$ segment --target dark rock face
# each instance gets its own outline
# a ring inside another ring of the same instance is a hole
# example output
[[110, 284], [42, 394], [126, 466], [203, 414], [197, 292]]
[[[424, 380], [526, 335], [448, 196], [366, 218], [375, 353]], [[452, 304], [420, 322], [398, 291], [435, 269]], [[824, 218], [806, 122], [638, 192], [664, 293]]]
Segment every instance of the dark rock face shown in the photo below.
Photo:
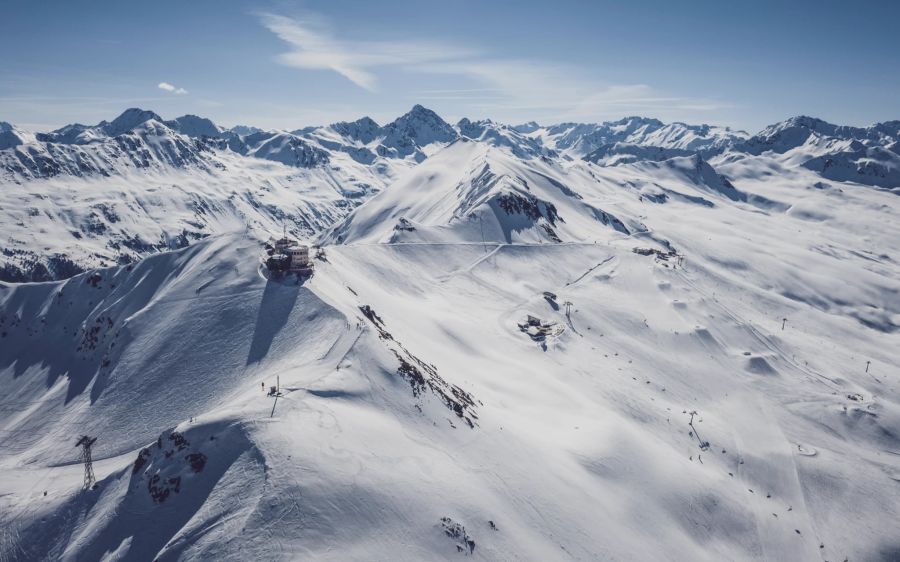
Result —
[[369, 305], [363, 305], [358, 308], [375, 328], [379, 334], [379, 338], [384, 341], [400, 363], [396, 373], [409, 383], [414, 397], [419, 398], [427, 390], [440, 399], [443, 404], [471, 428], [475, 428], [478, 418], [475, 409], [475, 400], [473, 396], [458, 386], [449, 383], [439, 375], [435, 366], [425, 362], [411, 353], [386, 330], [384, 322]]
[[[203, 472], [208, 460], [207, 454], [192, 449], [191, 443], [181, 432], [171, 431], [164, 439], [161, 435], [154, 446], [146, 447], [139, 452], [132, 468], [132, 481], [145, 480], [147, 491], [154, 503], [162, 504], [174, 494], [179, 494], [184, 484], [190, 480], [190, 474], [197, 474]], [[178, 455], [181, 451], [191, 451], [186, 454]]]
[[[474, 540], [467, 532], [464, 526], [449, 517], [441, 517], [441, 526], [446, 536], [452, 538], [456, 543], [457, 552], [463, 553], [469, 555], [473, 554], [475, 549], [476, 544]], [[496, 526], [491, 522], [492, 528], [496, 530]]]
[[506, 193], [497, 197], [497, 204], [508, 214], [523, 214], [532, 220], [537, 220], [544, 217], [550, 224], [555, 226], [557, 221], [560, 219], [555, 206], [551, 203], [546, 201], [542, 201], [532, 196], [525, 196], [515, 193]]

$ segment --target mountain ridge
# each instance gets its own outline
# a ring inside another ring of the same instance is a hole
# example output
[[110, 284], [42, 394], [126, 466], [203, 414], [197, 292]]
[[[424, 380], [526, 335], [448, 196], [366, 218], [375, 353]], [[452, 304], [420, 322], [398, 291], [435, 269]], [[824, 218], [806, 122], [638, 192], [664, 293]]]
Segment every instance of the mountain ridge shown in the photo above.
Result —
[[[188, 114], [168, 121], [149, 109], [130, 108], [115, 118], [91, 126], [72, 124], [48, 133], [31, 134], [5, 123], [0, 131], [0, 183], [21, 187], [6, 190], [7, 203], [0, 207], [0, 219], [15, 234], [0, 265], [5, 281], [52, 280], [95, 265], [99, 260], [34, 243], [34, 228], [62, 229], [59, 239], [90, 240], [100, 261], [132, 259], [219, 232], [218, 222], [192, 219], [182, 206], [199, 204], [221, 209], [223, 195], [207, 189], [182, 194], [171, 215], [180, 219], [161, 232], [154, 224], [111, 223], [99, 207], [137, 216], [140, 221], [157, 221], [129, 200], [126, 208], [115, 191], [98, 195], [97, 208], [67, 200], [68, 190], [26, 189], [36, 181], [62, 185], [76, 181], [99, 186], [120, 182], [157, 184], [157, 178], [172, 177], [176, 184], [195, 185], [203, 177], [234, 187], [229, 199], [249, 201], [266, 216], [258, 224], [257, 209], [249, 213], [228, 200], [227, 214], [248, 227], [287, 219], [291, 228], [305, 236], [318, 236], [376, 193], [406, 177], [425, 162], [463, 139], [499, 150], [526, 164], [521, 174], [511, 176], [512, 185], [544, 180], [525, 179], [532, 169], [554, 162], [545, 175], [561, 182], [561, 170], [591, 164], [586, 170], [597, 182], [620, 166], [627, 175], [653, 169], [667, 176], [666, 168], [634, 167], [641, 163], [663, 162], [698, 155], [713, 171], [693, 177], [743, 178], [734, 189], [720, 186], [713, 191], [767, 209], [783, 207], [780, 203], [739, 188], [744, 179], [771, 173], [770, 169], [810, 171], [823, 181], [849, 182], [900, 193], [900, 145], [896, 140], [900, 121], [888, 121], [865, 128], [840, 126], [803, 116], [787, 119], [751, 137], [739, 131], [705, 125], [666, 124], [654, 118], [629, 117], [604, 123], [512, 126], [486, 119], [474, 121], [463, 117], [453, 126], [421, 104], [383, 126], [368, 117], [290, 132], [222, 128], [206, 118]], [[246, 177], [265, 182], [263, 191], [282, 192], [285, 177], [290, 184], [318, 179], [324, 183], [309, 192], [321, 194], [302, 209], [291, 196], [291, 211], [257, 201], [254, 186], [241, 186], [236, 175], [252, 169]], [[551, 225], [545, 212], [536, 239], [565, 239], [568, 225]], [[644, 190], [652, 200], [692, 192], [693, 186], [675, 189], [659, 186]], [[541, 197], [520, 199], [509, 194], [519, 208], [544, 209]], [[603, 210], [597, 216], [614, 225], [615, 212]], [[714, 204], [708, 193], [688, 195]], [[125, 199], [146, 197], [129, 188]], [[267, 162], [277, 168], [258, 167], [253, 162]], [[54, 223], [36, 226], [49, 216]]]

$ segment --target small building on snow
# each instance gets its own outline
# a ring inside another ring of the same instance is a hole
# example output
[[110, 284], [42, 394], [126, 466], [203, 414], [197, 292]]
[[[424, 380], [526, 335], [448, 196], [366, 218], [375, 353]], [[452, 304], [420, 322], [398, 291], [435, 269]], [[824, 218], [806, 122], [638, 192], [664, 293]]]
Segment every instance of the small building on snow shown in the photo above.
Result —
[[311, 274], [313, 266], [310, 260], [309, 246], [301, 244], [294, 240], [287, 237], [283, 237], [271, 242], [273, 252], [267, 263], [269, 269], [301, 274]]
[[301, 273], [308, 272], [312, 267], [309, 257], [309, 246], [297, 244], [293, 246], [286, 248], [285, 253], [288, 257], [290, 263], [288, 271], [295, 272]]

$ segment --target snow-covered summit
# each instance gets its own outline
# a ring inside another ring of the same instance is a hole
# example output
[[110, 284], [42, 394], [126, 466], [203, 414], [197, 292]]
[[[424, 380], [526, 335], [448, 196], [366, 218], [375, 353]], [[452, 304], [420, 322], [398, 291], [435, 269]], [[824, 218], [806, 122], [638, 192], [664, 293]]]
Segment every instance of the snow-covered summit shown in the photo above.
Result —
[[791, 166], [801, 166], [817, 172], [826, 178], [838, 181], [850, 181], [890, 189], [900, 188], [900, 157], [896, 149], [900, 134], [900, 121], [889, 121], [865, 127], [837, 125], [819, 119], [806, 116], [797, 116], [769, 126], [759, 133], [734, 147], [734, 152], [758, 156], [764, 155]]
[[107, 136], [113, 137], [132, 130], [138, 126], [148, 121], [152, 120], [162, 122], [163, 120], [159, 115], [152, 111], [135, 108], [129, 108], [111, 122], [101, 122], [97, 127], [103, 130]]
[[190, 114], [182, 116], [170, 121], [166, 121], [166, 125], [180, 133], [192, 137], [222, 137], [223, 129], [215, 124], [210, 119]]
[[335, 123], [330, 126], [336, 133], [344, 137], [360, 142], [364, 144], [368, 144], [375, 140], [381, 134], [381, 127], [372, 119], [367, 116], [352, 122], [341, 122]]
[[900, 121], [891, 121], [875, 124], [868, 127], [858, 127], [832, 124], [821, 119], [805, 116], [797, 116], [769, 126], [736, 147], [738, 150], [754, 154], [770, 151], [777, 153], [784, 153], [808, 143], [813, 139], [826, 139], [855, 140], [869, 144], [886, 145], [900, 140]]
[[20, 129], [12, 124], [5, 122], [0, 122], [0, 150], [6, 149], [33, 142], [35, 142], [35, 135], [29, 132]]
[[421, 147], [436, 142], [449, 142], [455, 139], [457, 135], [452, 126], [445, 121], [433, 111], [416, 103], [410, 111], [384, 126], [388, 137], [399, 135], [405, 136], [415, 140], [416, 144]]
[[467, 118], [463, 118], [457, 123], [456, 128], [461, 136], [500, 147], [506, 147], [521, 158], [529, 158], [541, 155], [545, 153], [553, 154], [552, 150], [544, 147], [540, 140], [523, 134], [514, 127], [488, 120], [471, 121]]
[[44, 142], [49, 142], [63, 144], [87, 144], [98, 142], [127, 133], [144, 123], [151, 120], [159, 122], [164, 121], [159, 115], [152, 111], [135, 108], [129, 108], [111, 121], [102, 121], [94, 126], [89, 126], [76, 123], [68, 125], [48, 133], [38, 133], [37, 140]]
[[262, 132], [264, 130], [258, 127], [243, 125], [237, 125], [227, 130], [229, 132], [239, 136], [244, 136], [256, 133]]
[[722, 152], [747, 137], [746, 133], [725, 127], [718, 127], [707, 125], [689, 125], [682, 123], [674, 123], [666, 124], [657, 119], [640, 117], [627, 117], [619, 120], [597, 124], [567, 123], [532, 129], [527, 134], [533, 137], [540, 138], [545, 145], [576, 158], [580, 158], [602, 147], [621, 143], [691, 151], [706, 155]]
[[457, 134], [453, 127], [441, 118], [433, 111], [417, 104], [408, 112], [382, 128], [383, 137], [377, 148], [378, 154], [384, 156], [406, 157], [412, 155], [419, 161], [424, 160], [426, 154], [422, 151], [425, 147], [437, 143], [448, 143], [457, 138]]
[[526, 134], [531, 133], [541, 128], [541, 125], [534, 121], [530, 121], [528, 122], [512, 126], [513, 129], [521, 133]]

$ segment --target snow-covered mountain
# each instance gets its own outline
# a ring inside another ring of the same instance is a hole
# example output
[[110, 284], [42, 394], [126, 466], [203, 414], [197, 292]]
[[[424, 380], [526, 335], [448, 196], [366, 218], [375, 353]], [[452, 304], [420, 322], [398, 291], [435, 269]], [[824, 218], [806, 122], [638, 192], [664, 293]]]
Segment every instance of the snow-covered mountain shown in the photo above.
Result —
[[9, 149], [23, 144], [35, 142], [35, 138], [33, 134], [24, 131], [6, 122], [0, 122], [0, 150]]
[[[489, 161], [528, 162], [523, 173], [498, 174], [499, 182], [488, 190], [484, 179], [455, 177], [468, 195], [445, 215], [432, 215], [424, 222], [438, 226], [467, 215], [482, 217], [471, 204], [482, 203], [474, 193], [494, 189], [491, 196], [529, 191], [508, 186], [541, 183], [529, 174], [535, 169], [563, 185], [581, 171], [578, 159], [605, 167], [702, 155], [714, 168], [726, 166], [731, 178], [804, 168], [827, 180], [855, 182], [890, 189], [900, 187], [899, 122], [888, 122], [865, 128], [838, 126], [802, 116], [769, 127], [754, 137], [725, 128], [688, 125], [634, 117], [596, 125], [571, 123], [545, 127], [532, 123], [513, 127], [487, 120], [461, 119], [454, 128], [432, 111], [419, 105], [384, 127], [369, 118], [294, 131], [264, 131], [248, 127], [226, 129], [205, 118], [190, 114], [167, 121], [154, 112], [135, 108], [93, 126], [73, 124], [49, 133], [28, 133], [6, 123], [0, 125], [0, 181], [10, 186], [2, 192], [7, 201], [0, 209], [9, 233], [1, 276], [8, 280], [39, 280], [64, 277], [93, 266], [137, 259], [148, 253], [179, 246], [220, 231], [227, 225], [257, 226], [286, 221], [296, 235], [311, 236], [332, 225], [369, 196], [402, 179], [416, 167], [462, 138], [493, 148]], [[533, 224], [507, 233], [531, 232], [530, 239], [567, 239], [568, 225], [560, 226], [545, 213], [531, 212]], [[162, 183], [193, 185], [189, 190], [171, 191], [157, 213], [143, 203], [145, 187]], [[267, 185], [264, 192], [285, 190], [267, 205], [252, 203], [250, 212], [230, 203], [254, 186]], [[197, 205], [226, 209], [227, 221], [198, 221], [190, 209]], [[102, 209], [122, 209], [128, 207], [131, 220], [110, 223]], [[616, 216], [601, 205], [584, 212], [606, 218]], [[98, 193], [81, 204], [78, 191]], [[121, 185], [126, 184], [133, 202], [123, 200]], [[528, 208], [542, 197], [525, 193]], [[566, 206], [570, 200], [549, 200], [548, 204]], [[270, 184], [270, 174], [289, 181]], [[88, 190], [70, 189], [80, 183], [92, 185]], [[47, 236], [56, 242], [47, 246], [38, 241]], [[591, 236], [571, 231], [575, 240]], [[490, 163], [487, 178], [495, 179]]]
[[[875, 189], [850, 167], [844, 179], [816, 159], [832, 153], [881, 162], [897, 145], [887, 132], [853, 139], [822, 126], [788, 150], [701, 150], [663, 144], [650, 120], [580, 156], [590, 140], [561, 147], [540, 127], [513, 128], [487, 121], [460, 121], [455, 129], [422, 110], [383, 127], [369, 119], [304, 130], [190, 136], [154, 116], [110, 139], [107, 126], [81, 129], [83, 144], [26, 139], [3, 152], [41, 146], [54, 158], [66, 147], [96, 156], [127, 140], [145, 143], [149, 167], [123, 166], [113, 158], [102, 173], [3, 176], [0, 210], [6, 264], [53, 263], [38, 283], [0, 283], [0, 558], [20, 560], [458, 560], [895, 560], [899, 551], [895, 528], [900, 512], [900, 221], [895, 179], [880, 175]], [[322, 244], [311, 279], [270, 280], [260, 264], [264, 241], [287, 223], [294, 235]], [[97, 437], [93, 452], [97, 488], [82, 490], [79, 436]], [[198, 161], [172, 164], [154, 144], [168, 141], [196, 150]], [[307, 167], [298, 163], [306, 148], [328, 155]]]
[[207, 170], [221, 165], [210, 143], [178, 134], [157, 119], [150, 118], [112, 136], [108, 136], [108, 131], [117, 131], [122, 124], [119, 120], [94, 127], [70, 126], [51, 133], [36, 135], [34, 141], [16, 145], [0, 151], [0, 171], [3, 183], [63, 176], [111, 176], [138, 169], [155, 170], [190, 167]]
[[516, 150], [501, 150], [492, 143], [477, 142], [463, 137], [429, 159], [388, 189], [376, 196], [325, 235], [327, 243], [398, 243], [402, 242], [431, 243], [547, 243], [594, 240], [607, 228], [627, 234], [643, 227], [638, 223], [627, 225], [615, 216], [592, 204], [595, 192], [589, 170], [578, 168], [565, 169], [549, 161], [518, 158]]
[[[771, 159], [793, 166], [799, 165], [815, 171], [827, 179], [838, 181], [848, 181], [895, 190], [900, 184], [900, 121], [890, 121], [873, 125], [866, 128], [834, 125], [815, 118], [800, 116], [772, 125], [735, 147], [735, 154], [764, 155]], [[740, 156], [731, 156], [732, 160]]]
[[318, 233], [393, 180], [398, 174], [425, 158], [425, 151], [431, 151], [456, 138], [456, 132], [432, 112], [420, 106], [382, 128], [370, 120], [310, 129], [303, 134], [238, 127], [229, 131], [193, 114], [166, 121], [155, 112], [130, 108], [114, 119], [91, 126], [73, 124], [49, 133], [30, 134], [5, 123], [0, 126], [0, 180], [4, 185], [0, 218], [7, 237], [0, 269], [0, 280], [17, 281], [59, 279], [89, 268], [131, 261], [153, 252], [180, 247], [205, 236], [239, 228], [277, 228], [284, 224], [296, 235], [307, 237]]
[[544, 146], [540, 140], [525, 135], [516, 128], [488, 120], [471, 121], [464, 117], [457, 123], [456, 128], [461, 136], [496, 146], [508, 148], [516, 157], [526, 159], [544, 155], [551, 157], [557, 156], [556, 152]]
[[816, 118], [805, 116], [798, 116], [770, 126], [742, 143], [738, 149], [755, 155], [768, 151], [783, 153], [802, 146], [812, 140], [824, 139], [855, 140], [861, 142], [883, 145], [900, 141], [900, 121], [892, 121], [876, 124], [866, 128], [835, 125]]
[[666, 124], [656, 119], [637, 117], [627, 117], [620, 120], [598, 124], [565, 123], [541, 128], [535, 123], [530, 123], [516, 127], [518, 131], [541, 140], [543, 145], [573, 157], [580, 158], [605, 146], [621, 143], [691, 151], [706, 155], [716, 154], [725, 150], [744, 140], [748, 135], [742, 131], [736, 131], [726, 127], [718, 127], [707, 125], [694, 126], [681, 123]]
[[[419, 105], [384, 127], [369, 118], [292, 131], [265, 131], [245, 126], [226, 129], [193, 114], [166, 120], [154, 112], [135, 108], [93, 126], [73, 124], [51, 132], [33, 134], [6, 123], [0, 125], [0, 180], [3, 184], [0, 223], [6, 225], [7, 239], [0, 271], [3, 279], [19, 281], [62, 278], [92, 267], [135, 259], [229, 229], [286, 223], [295, 234], [310, 238], [339, 221], [354, 207], [392, 183], [415, 184], [432, 166], [419, 169], [429, 158], [447, 151], [432, 167], [440, 168], [458, 152], [457, 139], [472, 141], [465, 150], [476, 152], [491, 147], [478, 166], [467, 160], [428, 184], [439, 186], [439, 193], [423, 192], [425, 206], [435, 196], [446, 202], [418, 218], [439, 230], [468, 216], [493, 224], [508, 241], [523, 235], [529, 240], [586, 240], [590, 230], [555, 220], [552, 209], [566, 208], [577, 199], [568, 195], [557, 201], [555, 188], [542, 194], [529, 193], [530, 186], [552, 181], [564, 186], [574, 181], [579, 198], [598, 174], [577, 161], [604, 167], [666, 161], [700, 154], [706, 167], [723, 168], [731, 179], [810, 169], [824, 180], [857, 183], [895, 190], [900, 186], [899, 122], [888, 122], [865, 128], [837, 126], [803, 116], [771, 126], [753, 137], [726, 128], [663, 123], [655, 119], [631, 118], [596, 125], [571, 123], [545, 127], [532, 123], [513, 127], [487, 120], [462, 119], [453, 127], [430, 110]], [[573, 216], [600, 217], [600, 224], [616, 224], [616, 213], [599, 204], [580, 203]], [[527, 218], [513, 230], [496, 215], [500, 202]], [[446, 199], [444, 178], [449, 176], [464, 196], [456, 202]], [[217, 220], [197, 220], [195, 206], [221, 209]], [[387, 233], [365, 227], [366, 237], [400, 236], [390, 223]], [[649, 197], [661, 197], [674, 186], [643, 188]], [[262, 204], [252, 193], [270, 194], [270, 202]], [[162, 199], [154, 195], [154, 204], [147, 205], [147, 193], [166, 193]], [[396, 216], [395, 220], [416, 221], [416, 216]], [[563, 220], [574, 220], [569, 211], [562, 213]]]
[[[173, 120], [165, 122], [169, 127], [182, 134], [192, 137], [222, 137], [223, 133], [230, 132], [237, 134], [234, 130], [226, 131], [214, 124], [210, 119], [201, 117], [194, 115], [184, 115]], [[253, 132], [249, 130], [245, 133]]]
[[372, 163], [379, 159], [411, 159], [417, 163], [424, 160], [428, 153], [456, 139], [458, 133], [434, 112], [420, 105], [415, 105], [410, 111], [384, 126], [380, 126], [369, 117], [364, 117], [356, 121], [335, 123], [327, 127], [309, 129], [295, 132], [330, 149], [345, 152], [358, 161], [365, 163]]

